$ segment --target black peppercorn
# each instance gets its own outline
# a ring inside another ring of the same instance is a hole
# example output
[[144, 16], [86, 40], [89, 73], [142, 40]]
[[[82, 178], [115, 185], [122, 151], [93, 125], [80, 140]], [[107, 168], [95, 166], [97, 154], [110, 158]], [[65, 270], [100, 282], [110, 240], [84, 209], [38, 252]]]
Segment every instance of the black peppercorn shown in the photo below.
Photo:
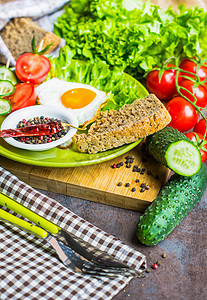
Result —
[[131, 164], [127, 164], [126, 167], [127, 168], [131, 168]]

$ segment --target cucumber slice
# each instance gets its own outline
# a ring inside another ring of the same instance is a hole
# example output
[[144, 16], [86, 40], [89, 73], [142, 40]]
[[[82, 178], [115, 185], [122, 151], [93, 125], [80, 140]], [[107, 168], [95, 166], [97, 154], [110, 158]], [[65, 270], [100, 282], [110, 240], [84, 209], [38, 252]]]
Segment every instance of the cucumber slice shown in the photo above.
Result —
[[14, 92], [15, 88], [13, 84], [10, 81], [6, 80], [0, 80], [0, 96], [2, 97], [10, 95]]
[[182, 140], [179, 141], [174, 143], [170, 145], [165, 154], [165, 158], [167, 162], [168, 166], [170, 166], [172, 170], [178, 174], [185, 176], [191, 176], [199, 171], [201, 164], [201, 159], [199, 150], [190, 142]]
[[15, 73], [9, 69], [5, 67], [0, 67], [0, 80], [6, 80], [10, 81], [13, 85], [16, 85], [17, 83], [17, 79]]
[[0, 98], [0, 115], [3, 115], [8, 114], [11, 110], [12, 109], [11, 106], [10, 102], [7, 100]]
[[175, 129], [171, 127], [166, 127], [159, 131], [158, 131], [151, 135], [146, 137], [146, 145], [149, 152], [155, 159], [163, 164], [172, 170], [180, 175], [187, 176], [191, 176], [198, 172], [201, 166], [201, 157], [199, 149], [182, 133]]

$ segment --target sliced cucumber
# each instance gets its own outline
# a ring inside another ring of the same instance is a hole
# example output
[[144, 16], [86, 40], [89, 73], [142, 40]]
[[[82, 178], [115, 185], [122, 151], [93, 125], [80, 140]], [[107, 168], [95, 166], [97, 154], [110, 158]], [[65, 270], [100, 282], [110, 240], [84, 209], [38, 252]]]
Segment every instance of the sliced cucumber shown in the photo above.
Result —
[[191, 176], [197, 173], [201, 166], [201, 156], [198, 148], [182, 133], [175, 129], [171, 127], [165, 127], [165, 128], [147, 137], [146, 141], [146, 145], [149, 152], [155, 159], [163, 164], [172, 170], [180, 175], [187, 176]]
[[9, 113], [11, 110], [11, 105], [9, 101], [4, 99], [0, 98], [0, 115], [4, 115]]
[[198, 172], [200, 168], [201, 164], [200, 152], [199, 151], [191, 142], [180, 140], [170, 145], [165, 154], [165, 158], [167, 162], [168, 165], [171, 166], [172, 170], [177, 173], [184, 176], [190, 176]]
[[3, 97], [10, 95], [14, 92], [15, 88], [13, 84], [10, 81], [6, 80], [0, 80], [0, 96]]
[[10, 81], [13, 85], [16, 85], [17, 83], [17, 79], [15, 73], [9, 69], [5, 67], [0, 67], [0, 80], [6, 80]]

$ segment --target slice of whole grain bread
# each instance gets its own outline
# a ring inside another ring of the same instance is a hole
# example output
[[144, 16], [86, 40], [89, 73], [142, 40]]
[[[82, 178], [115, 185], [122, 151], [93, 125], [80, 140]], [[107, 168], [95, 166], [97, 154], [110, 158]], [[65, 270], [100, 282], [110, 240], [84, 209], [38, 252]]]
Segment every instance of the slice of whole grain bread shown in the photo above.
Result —
[[[49, 53], [55, 49], [60, 43], [61, 39], [52, 32], [48, 32], [41, 28], [38, 24], [34, 22], [29, 18], [14, 18], [9, 21], [6, 25], [0, 32], [1, 37], [15, 59], [17, 59], [22, 53], [27, 52], [32, 52], [32, 48], [31, 46], [33, 35], [35, 35], [35, 40], [37, 48], [38, 49], [40, 43], [43, 38], [44, 44], [43, 42], [42, 50], [47, 44], [53, 43], [49, 49], [46, 53]], [[5, 60], [3, 56], [0, 56], [0, 62], [5, 63]]]
[[155, 95], [151, 94], [144, 98], [135, 100], [132, 104], [125, 104], [119, 111], [113, 110], [105, 111], [101, 113], [99, 118], [92, 124], [87, 134], [77, 134], [73, 137], [73, 141], [80, 152], [95, 153], [104, 151], [121, 146], [125, 144], [131, 143], [137, 140], [160, 130], [168, 125], [171, 121], [171, 117], [165, 107]]

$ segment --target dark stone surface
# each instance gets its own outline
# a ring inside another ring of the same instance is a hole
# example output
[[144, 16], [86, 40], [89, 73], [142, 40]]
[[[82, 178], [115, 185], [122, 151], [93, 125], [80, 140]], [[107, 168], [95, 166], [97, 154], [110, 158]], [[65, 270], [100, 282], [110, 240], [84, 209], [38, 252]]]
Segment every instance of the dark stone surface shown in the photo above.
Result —
[[[138, 240], [136, 236], [136, 229], [141, 213], [105, 205], [93, 202], [62, 195], [50, 192], [40, 191], [56, 200], [78, 215], [107, 232], [115, 236], [147, 256], [147, 264], [151, 271], [146, 278], [134, 279], [113, 299], [118, 300], [123, 300], [127, 299], [136, 300], [175, 300], [179, 299], [186, 300], [202, 300], [207, 299], [207, 277], [206, 273], [207, 267], [206, 251], [207, 237], [206, 221], [207, 211], [206, 203], [207, 199], [207, 190], [202, 199], [196, 207], [189, 213], [166, 239], [155, 246], [149, 247], [142, 245]], [[151, 268], [152, 263], [156, 262], [157, 260], [161, 260], [161, 265], [155, 270]], [[162, 253], [166, 253], [166, 258], [162, 258]]]

